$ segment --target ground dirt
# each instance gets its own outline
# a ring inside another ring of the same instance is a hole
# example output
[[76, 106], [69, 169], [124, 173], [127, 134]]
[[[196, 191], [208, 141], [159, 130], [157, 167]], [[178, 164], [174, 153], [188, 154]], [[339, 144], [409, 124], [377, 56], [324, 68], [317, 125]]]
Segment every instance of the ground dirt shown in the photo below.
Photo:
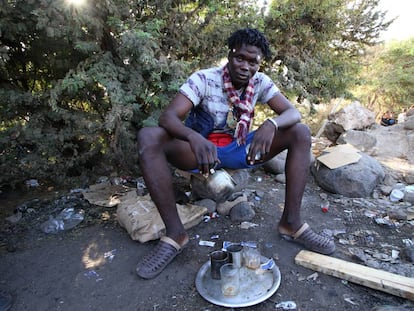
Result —
[[[195, 286], [196, 275], [201, 266], [208, 261], [210, 251], [221, 248], [222, 241], [258, 241], [263, 255], [274, 259], [281, 272], [281, 285], [272, 297], [254, 306], [237, 308], [241, 310], [283, 310], [275, 306], [281, 302], [292, 301], [297, 305], [296, 310], [308, 311], [325, 310], [371, 310], [375, 307], [394, 306], [389, 310], [414, 310], [413, 304], [408, 300], [320, 273], [295, 264], [295, 257], [302, 248], [295, 244], [282, 240], [275, 231], [282, 210], [284, 198], [284, 184], [275, 182], [274, 177], [260, 169], [251, 173], [248, 189], [253, 193], [258, 190], [261, 195], [248, 197], [254, 204], [256, 215], [252, 222], [259, 226], [243, 230], [227, 217], [214, 218], [187, 230], [191, 238], [188, 246], [157, 278], [150, 280], [142, 280], [135, 274], [135, 267], [139, 259], [154, 247], [156, 240], [142, 244], [132, 240], [126, 231], [118, 225], [115, 208], [86, 205], [86, 219], [74, 229], [56, 234], [44, 234], [38, 226], [57, 210], [58, 206], [49, 204], [53, 200], [69, 193], [69, 191], [52, 192], [41, 189], [30, 189], [26, 192], [6, 191], [1, 194], [0, 209], [0, 290], [9, 291], [14, 298], [12, 310], [119, 310], [132, 311], [189, 310], [212, 311], [226, 309], [209, 302], [199, 295]], [[302, 216], [317, 232], [326, 229], [347, 231], [334, 237], [338, 250], [331, 256], [352, 262], [356, 262], [349, 250], [351, 245], [340, 243], [338, 239], [349, 240], [351, 233], [362, 231], [372, 233], [358, 238], [354, 233], [353, 246], [366, 250], [388, 252], [387, 246], [402, 247], [402, 239], [413, 238], [413, 226], [407, 223], [397, 228], [379, 225], [363, 213], [366, 209], [356, 206], [353, 201], [327, 194], [330, 202], [329, 212], [323, 213], [320, 207], [322, 191], [310, 176], [303, 200]], [[12, 224], [4, 218], [13, 214], [17, 207], [22, 211], [22, 219]], [[199, 246], [199, 240], [215, 241], [215, 247]], [[402, 256], [393, 265], [408, 264]]]

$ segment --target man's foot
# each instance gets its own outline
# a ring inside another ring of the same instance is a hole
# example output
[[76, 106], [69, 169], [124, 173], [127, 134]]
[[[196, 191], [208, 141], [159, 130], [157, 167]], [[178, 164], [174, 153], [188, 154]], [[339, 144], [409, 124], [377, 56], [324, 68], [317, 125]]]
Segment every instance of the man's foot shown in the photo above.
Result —
[[12, 298], [10, 294], [7, 294], [1, 291], [0, 292], [0, 311], [5, 311], [9, 310], [12, 305]]
[[302, 245], [308, 249], [322, 254], [328, 255], [333, 253], [336, 248], [334, 242], [329, 238], [316, 233], [311, 229], [307, 223], [304, 223], [296, 232], [292, 234], [283, 233], [281, 227], [279, 227], [279, 233], [282, 238], [288, 241], [294, 242]]
[[136, 269], [137, 275], [145, 279], [151, 279], [155, 277], [163, 271], [167, 266], [182, 250], [188, 242], [188, 237], [184, 244], [180, 245], [172, 239], [166, 236], [160, 238], [160, 240], [156, 247], [139, 262]]

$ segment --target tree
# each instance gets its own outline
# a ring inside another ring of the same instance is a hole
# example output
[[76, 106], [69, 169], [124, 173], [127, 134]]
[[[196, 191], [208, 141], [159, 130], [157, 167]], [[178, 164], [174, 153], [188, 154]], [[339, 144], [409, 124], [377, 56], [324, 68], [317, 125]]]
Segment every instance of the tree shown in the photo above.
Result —
[[389, 44], [378, 46], [368, 50], [361, 62], [364, 69], [361, 74], [359, 82], [353, 91], [355, 97], [356, 97], [370, 109], [376, 111], [381, 114], [388, 110], [396, 112], [401, 112], [405, 109], [409, 108], [414, 102], [414, 38], [406, 40], [389, 42]]
[[114, 171], [137, 172], [137, 154], [135, 146], [135, 131], [142, 126], [156, 123], [159, 110], [167, 104], [189, 72], [221, 53], [212, 40], [222, 41], [222, 31], [244, 21], [249, 18], [248, 6], [240, 6], [238, 1], [165, 1], [95, 0], [85, 1], [81, 8], [66, 0], [2, 0], [0, 12], [0, 89], [1, 129], [0, 133], [1, 155], [0, 165], [2, 172], [7, 172], [0, 177], [0, 184], [17, 184], [29, 178], [50, 179], [57, 184], [91, 174], [108, 174]]
[[[166, 105], [190, 72], [209, 65], [228, 55], [225, 38], [238, 27], [256, 27], [264, 31], [276, 49], [274, 60], [263, 65], [263, 70], [281, 81], [281, 88], [292, 96], [312, 99], [316, 102], [342, 93], [349, 81], [353, 63], [349, 62], [365, 44], [371, 44], [377, 31], [386, 25], [375, 10], [376, 0], [347, 1], [343, 0], [273, 1], [269, 14], [259, 10], [254, 1], [227, 0], [223, 1], [153, 0], [140, 1], [124, 0], [89, 0], [79, 7], [68, 0], [1, 0], [0, 13], [0, 166], [2, 173], [0, 184], [18, 184], [27, 179], [52, 180], [57, 184], [95, 174], [125, 173], [138, 174], [135, 133], [140, 127], [156, 123], [161, 109]], [[356, 7], [353, 11], [346, 5], [356, 2]]]
[[276, 48], [275, 55], [270, 65], [270, 74], [278, 75], [283, 88], [293, 96], [297, 97], [299, 102], [306, 98], [315, 104], [346, 94], [348, 87], [353, 83], [358, 70], [358, 60], [364, 48], [377, 44], [380, 32], [386, 29], [392, 21], [385, 21], [385, 13], [377, 9], [379, 0], [280, 0], [272, 2], [269, 13], [264, 20], [264, 27], [269, 35], [272, 45]]

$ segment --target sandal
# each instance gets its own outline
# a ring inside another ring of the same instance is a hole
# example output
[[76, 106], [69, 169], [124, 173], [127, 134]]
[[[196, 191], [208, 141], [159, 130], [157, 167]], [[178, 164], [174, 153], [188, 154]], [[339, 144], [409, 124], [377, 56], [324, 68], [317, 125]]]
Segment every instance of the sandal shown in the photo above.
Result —
[[137, 275], [145, 279], [151, 279], [155, 277], [162, 272], [171, 261], [182, 251], [182, 247], [172, 239], [166, 236], [162, 236], [155, 248], [139, 262], [136, 269]]
[[308, 249], [319, 253], [327, 255], [332, 254], [335, 250], [335, 246], [334, 242], [329, 238], [316, 233], [311, 229], [307, 223], [305, 223], [292, 235], [284, 234], [280, 233], [280, 236], [284, 239], [288, 241], [295, 242], [304, 246]]

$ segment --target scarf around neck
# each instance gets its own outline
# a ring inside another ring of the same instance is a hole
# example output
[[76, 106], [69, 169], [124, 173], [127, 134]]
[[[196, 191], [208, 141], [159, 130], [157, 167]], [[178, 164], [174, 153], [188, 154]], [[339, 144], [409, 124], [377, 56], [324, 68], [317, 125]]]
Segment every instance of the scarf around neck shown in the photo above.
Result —
[[235, 116], [237, 123], [234, 135], [237, 141], [237, 145], [242, 145], [246, 144], [246, 138], [248, 133], [250, 129], [251, 123], [254, 117], [254, 107], [252, 103], [253, 98], [254, 94], [254, 85], [253, 78], [250, 79], [248, 84], [244, 92], [244, 97], [241, 99], [234, 87], [232, 83], [228, 68], [227, 69], [228, 64], [226, 64], [223, 69], [223, 76], [224, 88], [226, 92], [229, 99], [230, 103], [233, 107], [235, 111]]

